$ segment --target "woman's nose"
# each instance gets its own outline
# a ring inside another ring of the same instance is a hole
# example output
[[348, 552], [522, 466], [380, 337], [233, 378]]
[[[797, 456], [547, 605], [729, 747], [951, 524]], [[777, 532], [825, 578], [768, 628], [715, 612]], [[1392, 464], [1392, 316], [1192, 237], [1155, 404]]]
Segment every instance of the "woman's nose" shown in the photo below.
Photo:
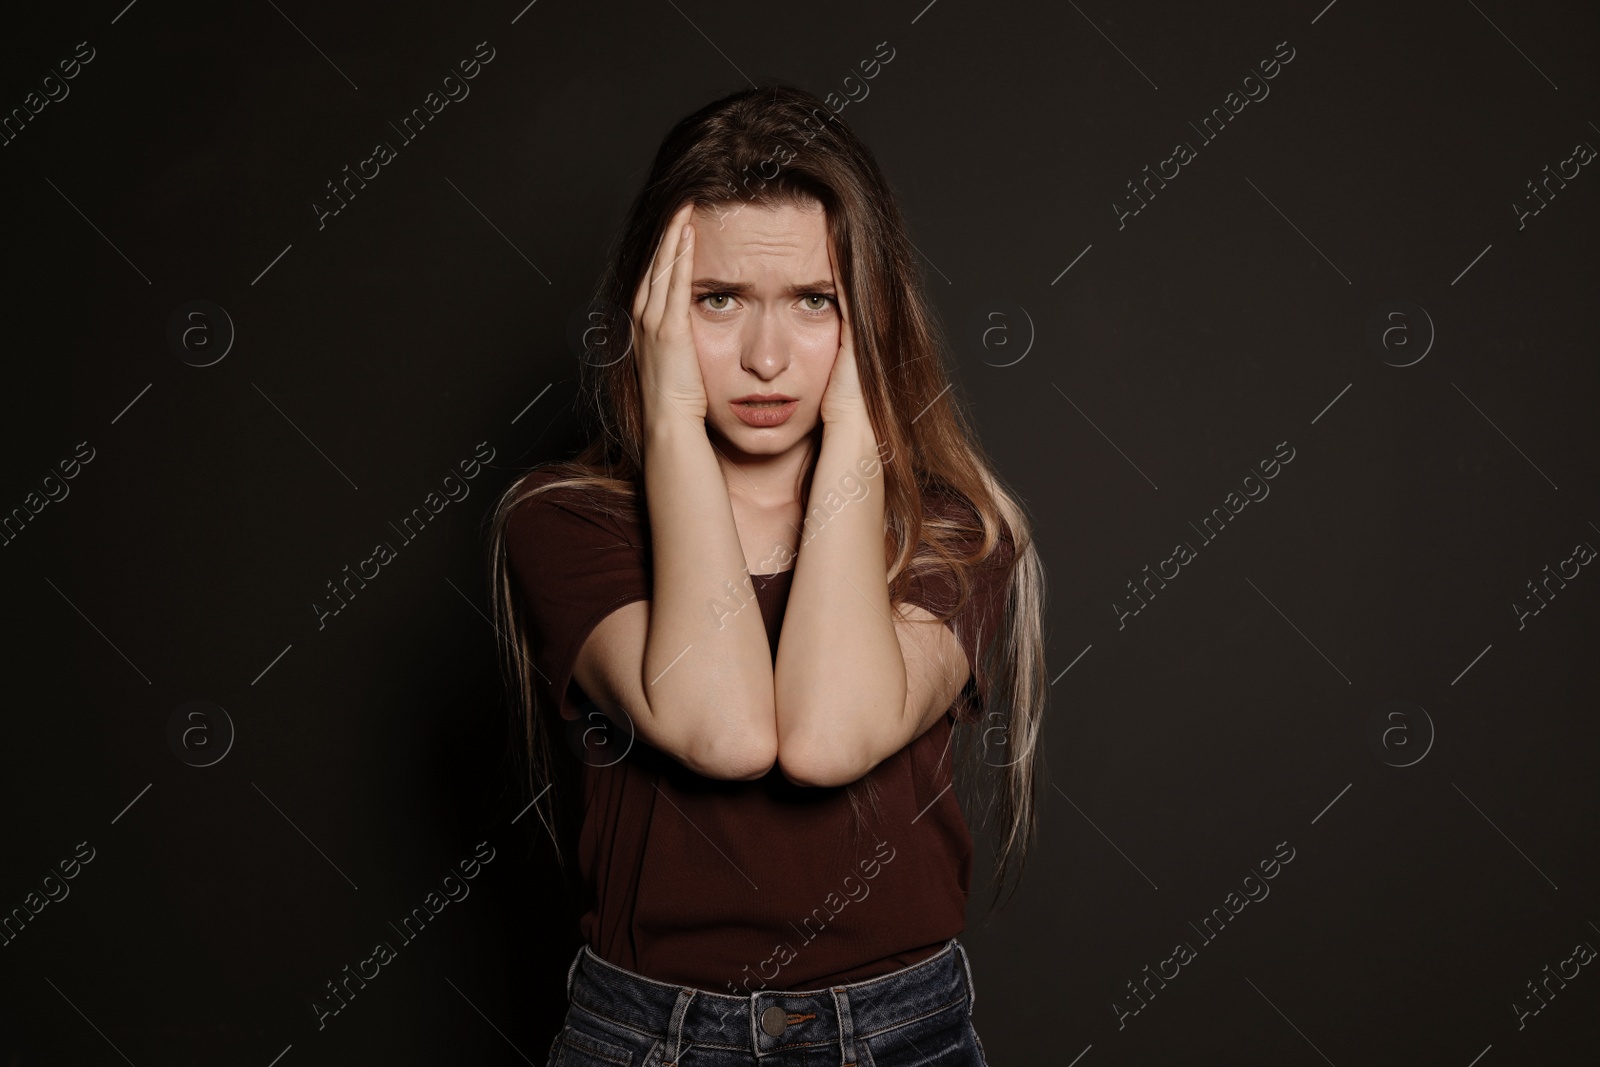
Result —
[[782, 326], [763, 316], [754, 321], [745, 340], [742, 364], [745, 368], [765, 378], [774, 377], [788, 366], [789, 358], [789, 345]]

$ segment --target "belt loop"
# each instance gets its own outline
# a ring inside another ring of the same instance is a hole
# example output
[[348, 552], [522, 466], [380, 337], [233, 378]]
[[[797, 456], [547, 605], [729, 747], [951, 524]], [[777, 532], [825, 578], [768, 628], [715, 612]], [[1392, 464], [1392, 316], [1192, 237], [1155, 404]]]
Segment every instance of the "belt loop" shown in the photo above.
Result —
[[682, 1050], [682, 1032], [688, 1009], [697, 990], [690, 987], [680, 987], [670, 1018], [665, 1038], [665, 1047], [662, 1067], [675, 1067]]
[[570, 1002], [574, 976], [580, 961], [584, 953], [587, 949], [587, 945], [581, 945], [572, 962], [569, 966], [566, 983], [567, 996]]
[[972, 1013], [975, 1003], [975, 987], [972, 977], [970, 963], [965, 947], [956, 938], [952, 938], [951, 943], [962, 960], [969, 1001], [969, 1017]]
[[844, 986], [831, 987], [835, 1002], [840, 1034], [840, 1067], [856, 1067], [855, 1033], [849, 997]]

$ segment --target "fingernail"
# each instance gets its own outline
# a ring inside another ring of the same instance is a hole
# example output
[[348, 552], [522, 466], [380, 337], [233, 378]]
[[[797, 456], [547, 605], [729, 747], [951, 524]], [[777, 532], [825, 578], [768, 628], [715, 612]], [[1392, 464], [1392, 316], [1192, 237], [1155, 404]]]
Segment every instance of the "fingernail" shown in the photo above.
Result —
[[685, 223], [682, 230], [681, 237], [684, 240], [689, 240], [691, 233], [691, 224]]

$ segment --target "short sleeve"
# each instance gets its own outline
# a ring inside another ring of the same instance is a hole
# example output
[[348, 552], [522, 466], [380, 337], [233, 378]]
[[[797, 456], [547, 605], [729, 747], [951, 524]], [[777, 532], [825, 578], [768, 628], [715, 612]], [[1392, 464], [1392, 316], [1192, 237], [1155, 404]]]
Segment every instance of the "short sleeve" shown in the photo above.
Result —
[[[1014, 544], [1009, 530], [1004, 528], [991, 556], [969, 572], [970, 594], [966, 606], [948, 622], [967, 656], [971, 677], [951, 709], [958, 722], [971, 723], [979, 720], [988, 690], [988, 679], [982, 670], [982, 654], [1004, 620], [1014, 554]], [[953, 609], [957, 599], [956, 585], [951, 574], [935, 571], [913, 580], [904, 602], [920, 606], [939, 617]], [[981, 547], [981, 531], [965, 538], [961, 548], [966, 554], [974, 553]]]
[[578, 652], [596, 625], [618, 607], [635, 600], [648, 599], [651, 592], [641, 550], [636, 542], [638, 532], [605, 511], [581, 504], [583, 490], [564, 488], [539, 493], [515, 506], [506, 527], [507, 563], [521, 596], [526, 630], [547, 705], [557, 707], [563, 719], [578, 719], [581, 713], [567, 692]]

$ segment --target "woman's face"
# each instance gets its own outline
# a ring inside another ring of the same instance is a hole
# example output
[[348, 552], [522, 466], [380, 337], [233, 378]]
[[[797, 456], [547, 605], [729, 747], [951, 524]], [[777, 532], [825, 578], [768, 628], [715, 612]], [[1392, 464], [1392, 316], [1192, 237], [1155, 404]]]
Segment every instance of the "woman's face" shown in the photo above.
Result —
[[[695, 209], [690, 322], [707, 398], [707, 425], [733, 449], [751, 455], [777, 455], [802, 442], [818, 424], [820, 403], [839, 350], [840, 324], [824, 208], [814, 200], [805, 206], [734, 204]], [[752, 395], [780, 394], [795, 401], [766, 413], [739, 401]]]

